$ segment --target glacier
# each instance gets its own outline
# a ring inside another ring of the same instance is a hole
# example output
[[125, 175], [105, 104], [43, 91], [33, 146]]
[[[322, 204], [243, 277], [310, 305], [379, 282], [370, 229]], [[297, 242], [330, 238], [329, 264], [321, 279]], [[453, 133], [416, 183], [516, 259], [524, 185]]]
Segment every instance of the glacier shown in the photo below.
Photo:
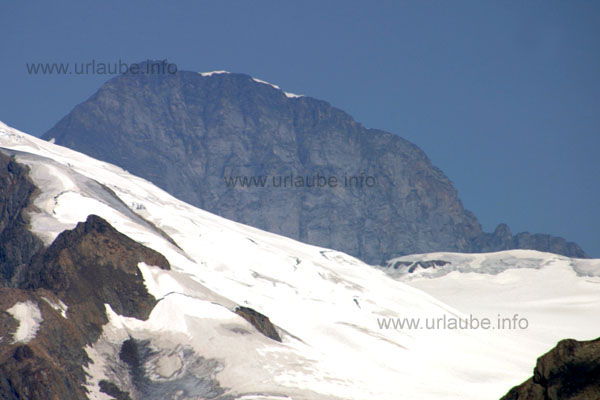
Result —
[[[102, 217], [123, 234], [167, 257], [172, 270], [163, 270], [151, 265], [139, 264], [148, 291], [159, 301], [146, 321], [120, 316], [106, 305], [109, 321], [98, 341], [85, 349], [93, 362], [87, 368], [90, 399], [110, 399], [98, 390], [99, 381], [110, 380], [127, 385], [113, 361], [122, 343], [132, 337], [154, 348], [147, 365], [149, 383], [170, 382], [191, 388], [190, 375], [201, 369], [223, 389], [222, 398], [242, 400], [309, 399], [395, 400], [399, 398], [420, 399], [497, 399], [530, 375], [538, 356], [564, 338], [591, 339], [599, 335], [600, 289], [599, 260], [576, 260], [544, 253], [517, 250], [483, 255], [437, 254], [407, 256], [389, 261], [387, 268], [368, 265], [346, 254], [302, 243], [221, 218], [178, 200], [148, 181], [132, 175], [122, 169], [11, 128], [0, 122], [0, 148], [30, 168], [30, 177], [40, 190], [30, 213], [32, 231], [48, 245], [65, 229], [71, 229], [92, 214]], [[461, 318], [471, 315], [520, 315], [529, 318], [528, 330], [380, 329], [380, 318], [439, 318], [442, 314]], [[250, 307], [269, 317], [282, 339], [280, 343], [264, 336], [234, 311], [239, 306]], [[411, 273], [405, 268], [420, 260], [445, 260], [450, 267], [416, 268]]]

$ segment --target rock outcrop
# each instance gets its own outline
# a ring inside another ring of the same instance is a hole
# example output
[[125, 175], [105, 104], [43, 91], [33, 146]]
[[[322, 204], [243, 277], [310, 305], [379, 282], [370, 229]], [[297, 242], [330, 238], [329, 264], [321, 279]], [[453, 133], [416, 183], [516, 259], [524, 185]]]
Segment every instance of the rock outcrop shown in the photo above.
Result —
[[600, 338], [590, 341], [579, 341], [568, 339], [559, 342], [556, 347], [538, 359], [533, 377], [522, 384], [510, 390], [501, 400], [595, 400], [600, 399]]
[[42, 242], [29, 231], [29, 225], [26, 214], [26, 210], [30, 205], [30, 198], [35, 191], [35, 187], [28, 177], [27, 167], [19, 164], [11, 157], [0, 152], [0, 286], [14, 286], [14, 281], [19, 269], [28, 264], [33, 256], [42, 246]]
[[[148, 293], [137, 265], [141, 262], [165, 269], [171, 268], [165, 257], [120, 233], [100, 217], [91, 215], [72, 230], [62, 232], [48, 248], [42, 248], [42, 243], [28, 229], [28, 221], [25, 212], [36, 189], [27, 176], [27, 168], [0, 153], [0, 195], [3, 199], [0, 226], [0, 235], [5, 235], [1, 241], [0, 278], [0, 398], [6, 400], [28, 399], [33, 400], [76, 400], [88, 398], [83, 384], [87, 381], [84, 369], [89, 360], [84, 348], [98, 339], [103, 327], [108, 321], [104, 304], [109, 304], [117, 314], [146, 320], [157, 300]], [[20, 322], [10, 311], [16, 306], [34, 309], [39, 325], [31, 335], [19, 338], [18, 331]]]
[[[91, 215], [85, 222], [78, 224], [73, 230], [62, 232], [47, 249], [40, 250], [26, 267], [17, 288], [0, 288], [0, 336], [4, 339], [0, 343], [0, 398], [8, 400], [19, 399], [41, 400], [52, 399], [86, 399], [84, 367], [90, 362], [83, 347], [96, 342], [102, 331], [102, 326], [108, 322], [104, 304], [109, 304], [117, 314], [145, 320], [156, 303], [156, 299], [147, 292], [137, 265], [142, 262], [165, 269], [171, 268], [164, 256], [134, 241], [117, 231], [100, 217]], [[15, 333], [18, 323], [6, 310], [15, 304], [27, 302], [39, 309], [42, 322], [34, 338], [25, 344], [9, 340]]]
[[234, 311], [246, 320], [251, 324], [261, 333], [265, 336], [276, 341], [281, 342], [281, 338], [276, 329], [268, 317], [260, 313], [253, 309], [248, 307], [238, 306]]
[[22, 281], [19, 286], [28, 290], [45, 289], [53, 292], [65, 302], [69, 307], [80, 306], [86, 309], [92, 307], [100, 314], [104, 314], [104, 303], [109, 304], [114, 311], [121, 315], [145, 320], [157, 301], [146, 290], [138, 264], [142, 262], [165, 269], [170, 269], [170, 265], [164, 256], [136, 242], [117, 231], [107, 222], [98, 216], [90, 215], [86, 221], [78, 224], [73, 230], [62, 232], [47, 250], [35, 256]]
[[438, 251], [479, 252], [519, 246], [583, 258], [586, 254], [575, 244], [547, 236], [529, 235], [506, 238], [485, 234], [475, 216], [464, 208], [451, 182], [428, 158], [421, 149], [397, 135], [363, 126], [347, 114], [323, 101], [308, 97], [295, 97], [244, 74], [202, 74], [180, 71], [174, 74], [124, 74], [110, 80], [88, 100], [76, 107], [42, 137], [119, 166], [151, 181], [180, 199], [223, 217], [305, 242], [342, 251], [374, 264], [400, 255]]
[[475, 248], [481, 252], [491, 252], [516, 249], [530, 249], [578, 258], [587, 258], [585, 252], [576, 244], [568, 241], [563, 238], [545, 234], [532, 234], [528, 232], [523, 232], [513, 235], [506, 224], [500, 224], [493, 233], [483, 233], [475, 242]]

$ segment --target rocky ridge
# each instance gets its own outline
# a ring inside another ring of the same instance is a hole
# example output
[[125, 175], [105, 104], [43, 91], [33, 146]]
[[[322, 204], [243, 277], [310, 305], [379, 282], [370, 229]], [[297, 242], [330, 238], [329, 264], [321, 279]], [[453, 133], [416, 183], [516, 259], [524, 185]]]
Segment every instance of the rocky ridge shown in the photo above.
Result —
[[589, 341], [579, 341], [568, 339], [559, 342], [556, 347], [538, 359], [532, 377], [522, 384], [510, 390], [501, 400], [595, 400], [600, 398], [600, 338]]
[[[51, 399], [86, 399], [84, 367], [90, 362], [83, 347], [97, 341], [103, 326], [108, 322], [104, 304], [109, 304], [118, 314], [146, 320], [157, 300], [147, 292], [137, 265], [141, 262], [164, 269], [170, 269], [168, 261], [159, 253], [133, 241], [113, 228], [102, 218], [92, 215], [73, 229], [60, 234], [48, 248], [43, 248], [41, 242], [29, 230], [25, 211], [30, 205], [35, 188], [27, 176], [27, 167], [20, 165], [12, 158], [0, 153], [1, 178], [0, 195], [4, 201], [0, 236], [9, 238], [1, 241], [2, 259], [0, 263], [3, 272], [0, 281], [0, 398], [9, 400], [16, 399], [46, 400]], [[33, 338], [19, 336], [19, 322], [9, 311], [15, 308], [32, 310], [39, 325]]]
[[342, 251], [373, 264], [401, 255], [436, 251], [483, 252], [522, 248], [552, 252], [573, 257], [586, 257], [585, 252], [576, 244], [549, 235], [522, 233], [513, 236], [504, 224], [493, 233], [485, 233], [474, 215], [464, 208], [450, 180], [432, 163], [421, 149], [397, 135], [379, 130], [366, 128], [344, 112], [323, 101], [308, 97], [291, 97], [279, 88], [243, 74], [225, 73], [203, 74], [180, 70], [174, 74], [125, 74], [113, 78], [42, 136], [47, 139], [119, 166], [150, 181], [186, 202], [226, 218], [308, 243]]

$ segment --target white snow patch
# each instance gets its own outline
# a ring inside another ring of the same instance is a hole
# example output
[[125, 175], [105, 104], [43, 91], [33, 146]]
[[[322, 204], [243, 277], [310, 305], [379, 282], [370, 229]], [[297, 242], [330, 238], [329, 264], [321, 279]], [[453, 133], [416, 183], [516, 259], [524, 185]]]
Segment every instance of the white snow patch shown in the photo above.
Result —
[[217, 71], [203, 72], [199, 72], [200, 75], [204, 77], [209, 77], [213, 75], [224, 74], [230, 74], [230, 72], [223, 70], [215, 70]]
[[9, 314], [19, 322], [18, 328], [13, 337], [13, 342], [18, 342], [27, 343], [35, 337], [40, 324], [42, 321], [42, 317], [39, 309], [37, 305], [30, 300], [23, 302], [18, 302], [10, 308], [6, 310]]
[[57, 303], [52, 301], [46, 297], [42, 297], [43, 300], [47, 303], [55, 310], [61, 313], [62, 317], [66, 319], [67, 317], [66, 313], [68, 309], [68, 306], [66, 305], [59, 298]]
[[284, 94], [289, 98], [299, 98], [304, 97], [304, 95], [300, 95], [293, 93], [284, 91]]
[[92, 400], [111, 400], [114, 398], [100, 391], [99, 382], [102, 380], [107, 378], [106, 371], [108, 369], [106, 361], [110, 356], [114, 357], [114, 354], [104, 354], [101, 350], [95, 347], [102, 347], [101, 343], [97, 342], [94, 346], [87, 345], [84, 349], [91, 362], [87, 363], [87, 366], [84, 366], [84, 370], [86, 375], [86, 383], [84, 385], [88, 392], [88, 397]]
[[255, 82], [267, 85], [272, 87], [278, 90], [281, 90], [280, 87], [276, 85], [260, 79], [252, 77], [254, 78], [252, 78]]
[[267, 85], [272, 87], [283, 92], [288, 98], [296, 98], [303, 97], [303, 95], [300, 95], [288, 92], [283, 91], [279, 86], [260, 79], [252, 77], [252, 78], [255, 82]]

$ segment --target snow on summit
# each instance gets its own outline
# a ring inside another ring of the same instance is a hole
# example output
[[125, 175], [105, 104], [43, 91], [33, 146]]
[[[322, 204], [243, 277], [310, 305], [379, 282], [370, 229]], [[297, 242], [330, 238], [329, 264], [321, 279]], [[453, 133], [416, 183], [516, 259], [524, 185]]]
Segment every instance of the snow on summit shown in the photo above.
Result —
[[303, 97], [303, 95], [300, 95], [288, 92], [283, 91], [280, 87], [276, 85], [260, 79], [254, 77], [252, 78], [255, 82], [267, 85], [272, 87], [283, 92], [288, 98], [296, 98]]
[[[258, 83], [267, 85], [284, 93], [286, 97], [291, 98], [299, 98], [304, 96], [300, 95], [294, 93], [283, 91], [279, 86], [257, 78], [252, 77], [251, 79], [255, 82]], [[200, 75], [204, 77], [210, 77], [214, 75], [226, 74], [230, 74], [231, 72], [224, 70], [216, 70], [218, 71], [203, 72], [199, 72]]]
[[230, 72], [223, 70], [215, 70], [217, 71], [203, 72], [199, 72], [200, 75], [204, 77], [209, 77], [213, 75], [224, 74], [230, 74]]
[[[488, 294], [474, 289], [479, 284], [490, 294], [496, 285], [502, 287], [501, 296], [511, 296], [511, 288], [522, 294], [541, 270], [549, 283], [566, 275], [555, 275], [553, 268], [526, 269], [530, 276], [503, 276], [503, 281], [487, 281], [482, 273], [461, 283], [457, 270], [437, 279], [450, 279], [436, 286], [417, 285], [339, 252], [309, 245], [231, 221], [183, 203], [145, 180], [132, 175], [122, 169], [34, 137], [0, 124], [0, 147], [30, 167], [30, 177], [40, 190], [30, 214], [32, 230], [48, 244], [64, 229], [71, 229], [90, 214], [98, 214], [122, 233], [167, 257], [171, 271], [140, 263], [139, 267], [148, 291], [159, 301], [146, 321], [120, 316], [107, 305], [108, 321], [99, 340], [86, 349], [92, 361], [87, 369], [90, 398], [107, 398], [95, 389], [101, 379], [119, 380], [114, 364], [120, 343], [132, 336], [152, 343], [153, 355], [147, 367], [157, 381], [187, 382], [183, 372], [198, 365], [198, 359], [233, 399], [353, 399], [357, 400], [438, 399], [497, 399], [513, 386], [529, 377], [540, 347], [552, 347], [564, 330], [538, 338], [536, 330], [501, 330], [393, 327], [393, 322], [411, 316], [421, 320], [466, 317], [472, 311], [465, 304], [479, 301]], [[580, 284], [586, 301], [576, 302], [577, 294], [564, 289], [557, 305], [546, 291], [535, 291], [522, 301], [561, 308], [562, 314], [537, 312], [534, 319], [546, 328], [572, 321], [564, 316], [584, 306], [574, 326], [579, 326], [584, 312], [597, 312], [599, 295], [590, 290], [599, 278], [587, 276], [589, 284], [579, 281], [580, 276], [573, 273], [570, 284]], [[281, 338], [281, 342], [268, 338], [234, 310], [245, 306], [268, 316]], [[17, 337], [26, 338], [32, 335], [35, 317], [32, 306], [21, 306], [13, 312], [26, 328]], [[502, 308], [500, 295], [491, 295], [484, 311], [513, 314], [516, 309]], [[453, 287], [470, 294], [470, 298], [453, 296]], [[585, 320], [598, 331], [597, 322]], [[532, 342], [539, 344], [534, 350], [529, 347]], [[536, 310], [534, 306], [517, 310]]]

